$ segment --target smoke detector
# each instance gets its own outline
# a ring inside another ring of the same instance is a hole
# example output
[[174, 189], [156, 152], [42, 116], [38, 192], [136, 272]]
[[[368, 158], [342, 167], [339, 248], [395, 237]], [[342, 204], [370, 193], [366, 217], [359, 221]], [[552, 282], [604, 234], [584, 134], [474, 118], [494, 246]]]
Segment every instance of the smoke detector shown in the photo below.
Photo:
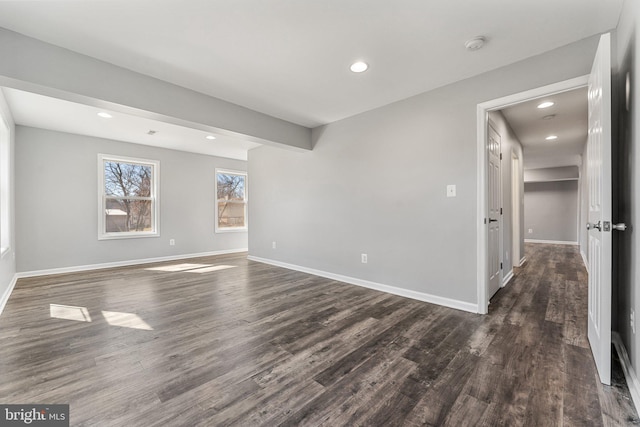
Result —
[[487, 39], [483, 36], [477, 36], [470, 39], [465, 42], [465, 48], [469, 51], [475, 51], [481, 49], [484, 45]]

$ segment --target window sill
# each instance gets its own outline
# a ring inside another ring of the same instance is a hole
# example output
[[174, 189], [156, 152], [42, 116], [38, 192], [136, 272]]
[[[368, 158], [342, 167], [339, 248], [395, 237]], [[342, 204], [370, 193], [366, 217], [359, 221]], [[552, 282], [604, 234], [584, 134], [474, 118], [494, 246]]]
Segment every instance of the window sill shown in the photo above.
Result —
[[244, 227], [240, 228], [216, 228], [215, 233], [223, 233], [242, 232], [246, 232], [248, 231], [248, 227]]
[[98, 240], [113, 240], [128, 239], [143, 238], [147, 238], [160, 237], [160, 234], [157, 232], [139, 232], [135, 233], [134, 232], [130, 233], [112, 233], [102, 234], [98, 236]]

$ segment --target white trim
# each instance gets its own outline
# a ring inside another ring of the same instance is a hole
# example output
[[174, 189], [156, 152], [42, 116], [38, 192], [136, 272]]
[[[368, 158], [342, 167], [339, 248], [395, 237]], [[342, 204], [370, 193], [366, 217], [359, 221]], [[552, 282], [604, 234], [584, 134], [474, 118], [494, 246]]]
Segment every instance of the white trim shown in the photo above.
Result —
[[524, 256], [520, 259], [518, 267], [522, 267], [526, 261], [527, 261], [526, 256]]
[[[215, 201], [214, 212], [214, 232], [217, 233], [240, 232], [248, 232], [248, 172], [246, 171], [233, 170], [221, 168], [215, 168], [214, 189], [214, 197]], [[217, 178], [218, 174], [240, 175], [244, 177], [244, 213], [245, 225], [242, 227], [229, 227], [219, 228], [218, 223], [218, 211], [217, 188]]]
[[589, 270], [589, 265], [587, 257], [583, 250], [580, 250], [580, 254], [581, 256], [586, 269]]
[[[99, 153], [97, 166], [98, 180], [98, 240], [109, 240], [152, 237], [160, 237], [160, 210], [159, 206], [160, 200], [159, 182], [160, 176], [160, 161]], [[133, 197], [126, 197], [128, 198], [142, 200], [150, 200], [152, 207], [151, 217], [152, 227], [151, 231], [106, 232], [106, 223], [105, 218], [106, 204], [105, 185], [104, 181], [105, 175], [104, 165], [105, 161], [113, 161], [118, 163], [139, 164], [139, 165], [152, 166], [152, 172], [151, 193], [149, 198]]]
[[466, 302], [410, 290], [396, 287], [360, 279], [301, 266], [296, 265], [274, 260], [257, 257], [249, 255], [247, 258], [252, 261], [259, 262], [301, 272], [363, 287], [383, 292], [443, 306], [468, 312], [477, 313], [478, 308], [476, 304]]
[[11, 196], [14, 178], [13, 170], [12, 151], [11, 143], [12, 139], [12, 134], [8, 119], [6, 119], [0, 110], [0, 244], [2, 247], [2, 257], [6, 254], [11, 246], [13, 229], [12, 231], [11, 226], [12, 197]]
[[514, 146], [511, 150], [511, 160], [510, 164], [511, 178], [511, 230], [512, 236], [511, 247], [511, 262], [512, 266], [516, 266], [515, 261], [521, 256], [520, 249], [522, 240], [522, 236], [521, 207], [521, 185], [522, 181], [520, 164], [520, 160]]
[[536, 239], [525, 239], [525, 243], [546, 244], [570, 245], [572, 245], [576, 246], [580, 244], [578, 242], [568, 241], [566, 241], [546, 240]]
[[640, 407], [640, 383], [631, 363], [628, 354], [620, 336], [617, 332], [612, 332], [612, 342], [619, 357], [624, 374], [627, 385], [629, 389], [632, 400], [637, 412]]
[[514, 270], [512, 270], [507, 273], [507, 274], [504, 278], [501, 287], [505, 287], [514, 276], [513, 271]]
[[15, 273], [8, 287], [0, 299], [0, 315], [1, 315], [6, 305], [15, 286], [18, 279], [18, 275], [16, 274]]
[[86, 265], [40, 270], [15, 273], [18, 278], [22, 278], [79, 272], [85, 271], [105, 269], [119, 267], [168, 261], [219, 255], [247, 252], [247, 248], [235, 249], [197, 253], [160, 257], [141, 259]]
[[488, 112], [547, 95], [564, 92], [587, 86], [589, 76], [585, 75], [571, 79], [484, 102], [477, 105], [477, 180], [477, 210], [476, 214], [477, 228], [477, 299], [478, 313], [484, 314], [488, 313], [487, 280], [487, 228], [484, 223], [486, 216], [487, 203], [486, 198], [487, 176], [486, 166], [487, 162], [485, 144], [488, 122]]
[[555, 182], [574, 181], [578, 181], [580, 177], [575, 177], [571, 178], [562, 178], [550, 179], [528, 180], [524, 181], [525, 184], [532, 183], [538, 183]]

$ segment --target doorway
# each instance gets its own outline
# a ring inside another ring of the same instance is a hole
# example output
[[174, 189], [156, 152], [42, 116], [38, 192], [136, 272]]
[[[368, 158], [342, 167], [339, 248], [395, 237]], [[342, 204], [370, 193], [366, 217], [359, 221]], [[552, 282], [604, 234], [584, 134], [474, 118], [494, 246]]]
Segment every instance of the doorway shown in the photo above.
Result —
[[[587, 86], [589, 75], [576, 78], [482, 103], [477, 105], [477, 172], [478, 199], [477, 206], [477, 276], [478, 312], [482, 314], [488, 313], [489, 300], [491, 296], [489, 282], [489, 276], [490, 272], [489, 263], [491, 256], [489, 252], [489, 236], [487, 224], [489, 220], [488, 184], [490, 171], [487, 146], [489, 127], [489, 113], [493, 112], [531, 100], [554, 94], [566, 92]], [[511, 263], [516, 264], [516, 257], [512, 256]], [[523, 253], [521, 254], [517, 261], [521, 261]], [[499, 258], [504, 261], [502, 253]]]

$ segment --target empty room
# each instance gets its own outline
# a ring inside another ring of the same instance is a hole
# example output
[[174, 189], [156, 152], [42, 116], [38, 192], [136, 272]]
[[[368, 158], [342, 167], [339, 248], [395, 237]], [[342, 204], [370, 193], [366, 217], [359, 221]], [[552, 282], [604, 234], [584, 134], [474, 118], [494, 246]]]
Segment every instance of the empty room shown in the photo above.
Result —
[[88, 1], [0, 1], [0, 425], [143, 426], [526, 426], [638, 426], [640, 346], [636, 308], [640, 309], [640, 239], [633, 226], [640, 223], [640, 155], [638, 66], [640, 3], [636, 0], [488, 1], [452, 0], [188, 1]]

